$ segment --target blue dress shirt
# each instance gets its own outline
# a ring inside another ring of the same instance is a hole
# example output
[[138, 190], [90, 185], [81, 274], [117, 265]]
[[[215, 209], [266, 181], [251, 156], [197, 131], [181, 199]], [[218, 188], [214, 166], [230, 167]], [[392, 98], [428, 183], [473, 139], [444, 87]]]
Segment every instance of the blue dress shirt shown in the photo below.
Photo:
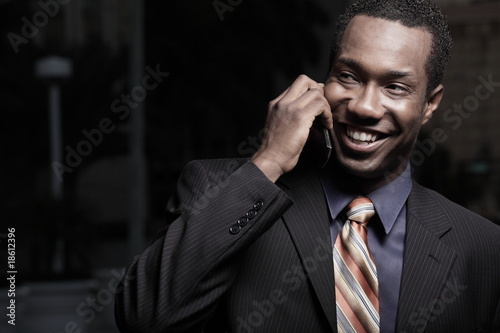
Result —
[[[372, 218], [368, 224], [368, 244], [376, 265], [379, 284], [380, 324], [380, 332], [396, 332], [396, 320], [399, 294], [402, 271], [406, 228], [406, 201], [412, 188], [411, 172], [409, 164], [403, 173], [393, 180], [365, 196], [373, 202], [377, 215]], [[331, 235], [333, 244], [346, 220], [345, 208], [358, 194], [344, 194], [326, 173], [321, 179], [332, 219], [331, 228]]]

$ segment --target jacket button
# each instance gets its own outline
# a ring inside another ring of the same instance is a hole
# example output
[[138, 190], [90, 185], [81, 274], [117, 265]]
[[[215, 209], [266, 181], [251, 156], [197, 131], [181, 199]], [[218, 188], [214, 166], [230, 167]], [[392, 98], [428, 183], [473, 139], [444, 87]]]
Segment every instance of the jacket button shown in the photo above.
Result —
[[264, 204], [262, 200], [261, 202], [260, 200], [256, 202], [253, 206], [253, 208], [257, 211], [258, 211], [262, 208]]
[[241, 228], [239, 225], [236, 224], [234, 225], [229, 228], [229, 232], [234, 235], [238, 234], [240, 232]]
[[246, 214], [246, 216], [249, 220], [253, 219], [257, 214], [257, 211], [253, 209], [249, 210]]
[[237, 224], [241, 227], [243, 227], [247, 225], [249, 221], [250, 220], [246, 217], [240, 217], [237, 222]]

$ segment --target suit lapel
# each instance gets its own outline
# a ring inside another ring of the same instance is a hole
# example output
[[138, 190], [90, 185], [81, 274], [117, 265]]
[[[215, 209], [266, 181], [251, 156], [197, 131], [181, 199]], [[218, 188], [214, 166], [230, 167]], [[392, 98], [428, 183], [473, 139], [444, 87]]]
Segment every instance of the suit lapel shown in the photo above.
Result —
[[336, 309], [334, 285], [334, 275], [332, 253], [332, 243], [330, 233], [330, 219], [324, 193], [319, 178], [311, 174], [304, 174], [298, 177], [287, 177], [280, 183], [289, 188], [285, 190], [295, 204], [282, 216], [301, 260], [304, 270], [307, 274], [318, 299], [333, 330], [336, 330]]
[[397, 332], [414, 331], [423, 332], [428, 322], [432, 317], [433, 307], [439, 299], [447, 280], [456, 257], [455, 251], [444, 243], [441, 239], [452, 227], [445, 213], [434, 199], [431, 192], [415, 183], [408, 199], [407, 212], [407, 225], [404, 260], [397, 319]]

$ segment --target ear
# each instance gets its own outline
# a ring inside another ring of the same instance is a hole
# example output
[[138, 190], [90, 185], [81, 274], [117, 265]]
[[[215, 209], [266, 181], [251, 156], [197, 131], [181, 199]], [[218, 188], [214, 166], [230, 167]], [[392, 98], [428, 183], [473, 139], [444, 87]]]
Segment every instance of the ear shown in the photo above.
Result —
[[443, 94], [444, 88], [442, 84], [440, 84], [435, 88], [427, 98], [424, 111], [421, 125], [423, 125], [428, 122], [431, 118], [434, 112], [438, 107], [441, 101]]

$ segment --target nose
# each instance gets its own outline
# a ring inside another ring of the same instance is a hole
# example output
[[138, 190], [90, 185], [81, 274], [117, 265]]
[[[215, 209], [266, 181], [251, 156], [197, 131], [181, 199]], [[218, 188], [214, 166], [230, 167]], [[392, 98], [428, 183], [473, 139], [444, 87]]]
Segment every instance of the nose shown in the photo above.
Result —
[[354, 95], [351, 99], [348, 104], [348, 110], [352, 115], [357, 117], [361, 119], [370, 119], [374, 120], [379, 119], [383, 116], [384, 113], [383, 108], [380, 103], [380, 92], [375, 84], [367, 84], [358, 88]]

